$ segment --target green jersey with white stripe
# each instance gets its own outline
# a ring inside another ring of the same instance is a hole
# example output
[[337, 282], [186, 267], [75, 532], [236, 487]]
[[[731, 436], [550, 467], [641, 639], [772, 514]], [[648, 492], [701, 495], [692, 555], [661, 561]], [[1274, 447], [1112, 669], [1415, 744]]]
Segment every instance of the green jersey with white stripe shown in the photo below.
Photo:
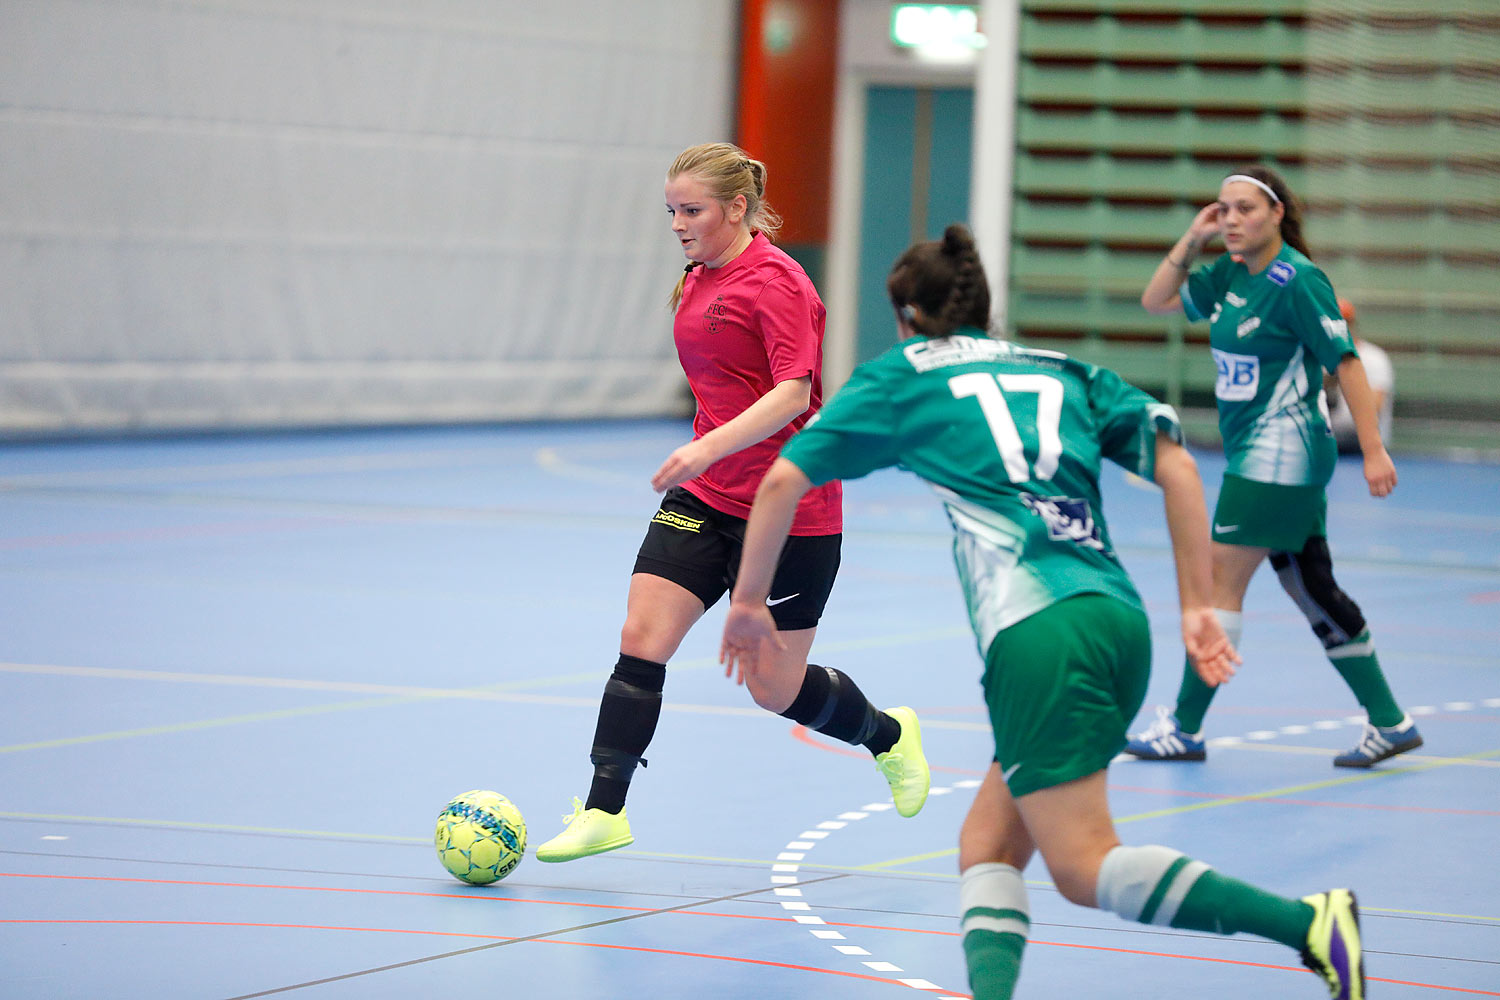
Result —
[[856, 479], [882, 467], [901, 466], [932, 484], [944, 504], [955, 532], [952, 550], [982, 655], [1000, 631], [1065, 598], [1087, 592], [1106, 593], [1140, 609], [1141, 600], [1112, 548], [1100, 503], [1099, 472], [1104, 457], [1144, 477], [1153, 478], [1157, 429], [1182, 440], [1176, 413], [1111, 372], [1052, 352], [1026, 349], [967, 328], [950, 337], [913, 337], [857, 368], [846, 385], [827, 402], [816, 417], [781, 452], [817, 485], [833, 479]]
[[1287, 243], [1263, 271], [1252, 276], [1244, 264], [1226, 254], [1190, 275], [1183, 284], [1181, 297], [1185, 313], [1192, 321], [1210, 320], [1210, 344], [1217, 368], [1215, 392], [1228, 472], [1258, 482], [1286, 485], [1326, 485], [1337, 462], [1336, 445], [1329, 428], [1320, 368], [1333, 372], [1345, 355], [1357, 353], [1330, 282], [1318, 266]]

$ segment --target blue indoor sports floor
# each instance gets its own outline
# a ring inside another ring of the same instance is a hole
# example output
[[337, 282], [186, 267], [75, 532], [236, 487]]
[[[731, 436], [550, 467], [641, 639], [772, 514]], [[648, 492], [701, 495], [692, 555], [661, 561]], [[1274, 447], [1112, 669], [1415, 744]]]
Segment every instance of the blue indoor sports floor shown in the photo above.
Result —
[[[526, 859], [507, 880], [483, 889], [459, 884], [440, 868], [430, 844], [435, 816], [451, 795], [476, 787], [502, 791], [526, 813], [533, 845], [552, 836], [591, 774], [587, 756], [600, 691], [615, 657], [630, 563], [655, 501], [647, 479], [688, 427], [652, 422], [12, 443], [0, 450], [0, 998], [90, 998], [716, 997], [721, 998], [966, 996], [957, 924], [956, 831], [992, 751], [941, 508], [918, 482], [892, 471], [849, 485], [844, 563], [813, 657], [851, 673], [877, 704], [917, 707], [934, 771], [934, 794], [918, 818], [899, 819], [870, 759], [759, 710], [715, 665], [721, 606], [706, 616], [669, 669], [664, 718], [629, 802], [633, 847], [562, 866]], [[1111, 768], [1112, 804], [1126, 842], [1166, 844], [1288, 896], [1347, 884], [1359, 892], [1374, 997], [1500, 996], [1500, 466], [1397, 457], [1402, 484], [1388, 501], [1369, 499], [1355, 463], [1344, 461], [1331, 488], [1331, 540], [1342, 585], [1364, 606], [1397, 697], [1417, 716], [1428, 745], [1367, 773], [1335, 771], [1329, 759], [1359, 735], [1357, 708], [1300, 616], [1264, 568], [1247, 598], [1243, 669], [1209, 714], [1210, 758], [1203, 765], [1124, 762]], [[1063, 902], [1038, 862], [1027, 872], [1034, 922], [1019, 997], [1316, 998], [1327, 992], [1281, 945], [1135, 925]], [[1105, 483], [1109, 523], [1153, 615], [1157, 667], [1139, 726], [1175, 694], [1180, 668], [1174, 589], [1159, 496], [1111, 467]], [[1222, 462], [1199, 455], [1212, 494]]]

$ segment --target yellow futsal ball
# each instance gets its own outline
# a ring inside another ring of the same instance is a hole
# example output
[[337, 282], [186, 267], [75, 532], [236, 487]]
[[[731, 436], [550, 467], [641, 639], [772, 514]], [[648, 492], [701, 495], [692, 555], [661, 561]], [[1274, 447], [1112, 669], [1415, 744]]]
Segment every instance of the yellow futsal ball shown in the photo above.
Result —
[[517, 807], [505, 797], [493, 791], [471, 790], [456, 797], [447, 804], [438, 817], [435, 835], [435, 847], [443, 867], [458, 879], [476, 885], [489, 884], [507, 876], [522, 860], [526, 843], [526, 828], [523, 816]]

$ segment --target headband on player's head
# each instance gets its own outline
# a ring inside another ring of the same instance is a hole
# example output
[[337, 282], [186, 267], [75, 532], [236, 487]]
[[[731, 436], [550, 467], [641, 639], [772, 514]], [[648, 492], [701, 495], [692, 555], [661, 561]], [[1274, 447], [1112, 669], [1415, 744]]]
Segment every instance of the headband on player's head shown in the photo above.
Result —
[[1281, 199], [1267, 183], [1255, 177], [1244, 174], [1234, 174], [1225, 178], [1222, 183], [1239, 182], [1248, 182], [1262, 189], [1271, 199], [1273, 203], [1280, 203]]

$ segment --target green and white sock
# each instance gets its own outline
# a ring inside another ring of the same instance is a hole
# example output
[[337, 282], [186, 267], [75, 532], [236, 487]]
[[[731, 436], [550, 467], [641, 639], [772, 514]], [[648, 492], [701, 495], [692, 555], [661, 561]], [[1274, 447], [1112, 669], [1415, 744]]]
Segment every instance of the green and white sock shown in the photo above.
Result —
[[1029, 931], [1029, 906], [1024, 881], [1019, 870], [1008, 864], [993, 862], [972, 865], [961, 874], [960, 889], [963, 943], [973, 1000], [1011, 1000], [1019, 973], [1022, 954]]
[[1326, 650], [1326, 655], [1348, 685], [1358, 701], [1366, 710], [1371, 724], [1380, 727], [1400, 725], [1405, 715], [1394, 699], [1378, 661], [1370, 631], [1367, 627], [1357, 636], [1347, 642]]
[[1096, 889], [1097, 906], [1136, 922], [1229, 935], [1245, 931], [1298, 949], [1303, 948], [1313, 915], [1312, 907], [1300, 901], [1281, 897], [1218, 873], [1203, 863], [1164, 846], [1149, 845], [1138, 847], [1117, 847], [1109, 852], [1100, 868]]
[[[1183, 676], [1174, 712], [1174, 716], [1183, 732], [1190, 734], [1201, 734], [1204, 717], [1212, 700], [1218, 689], [1210, 687], [1200, 679], [1190, 660], [1185, 657]], [[1215, 608], [1215, 613], [1231, 644], [1239, 648], [1242, 632], [1242, 612]]]

